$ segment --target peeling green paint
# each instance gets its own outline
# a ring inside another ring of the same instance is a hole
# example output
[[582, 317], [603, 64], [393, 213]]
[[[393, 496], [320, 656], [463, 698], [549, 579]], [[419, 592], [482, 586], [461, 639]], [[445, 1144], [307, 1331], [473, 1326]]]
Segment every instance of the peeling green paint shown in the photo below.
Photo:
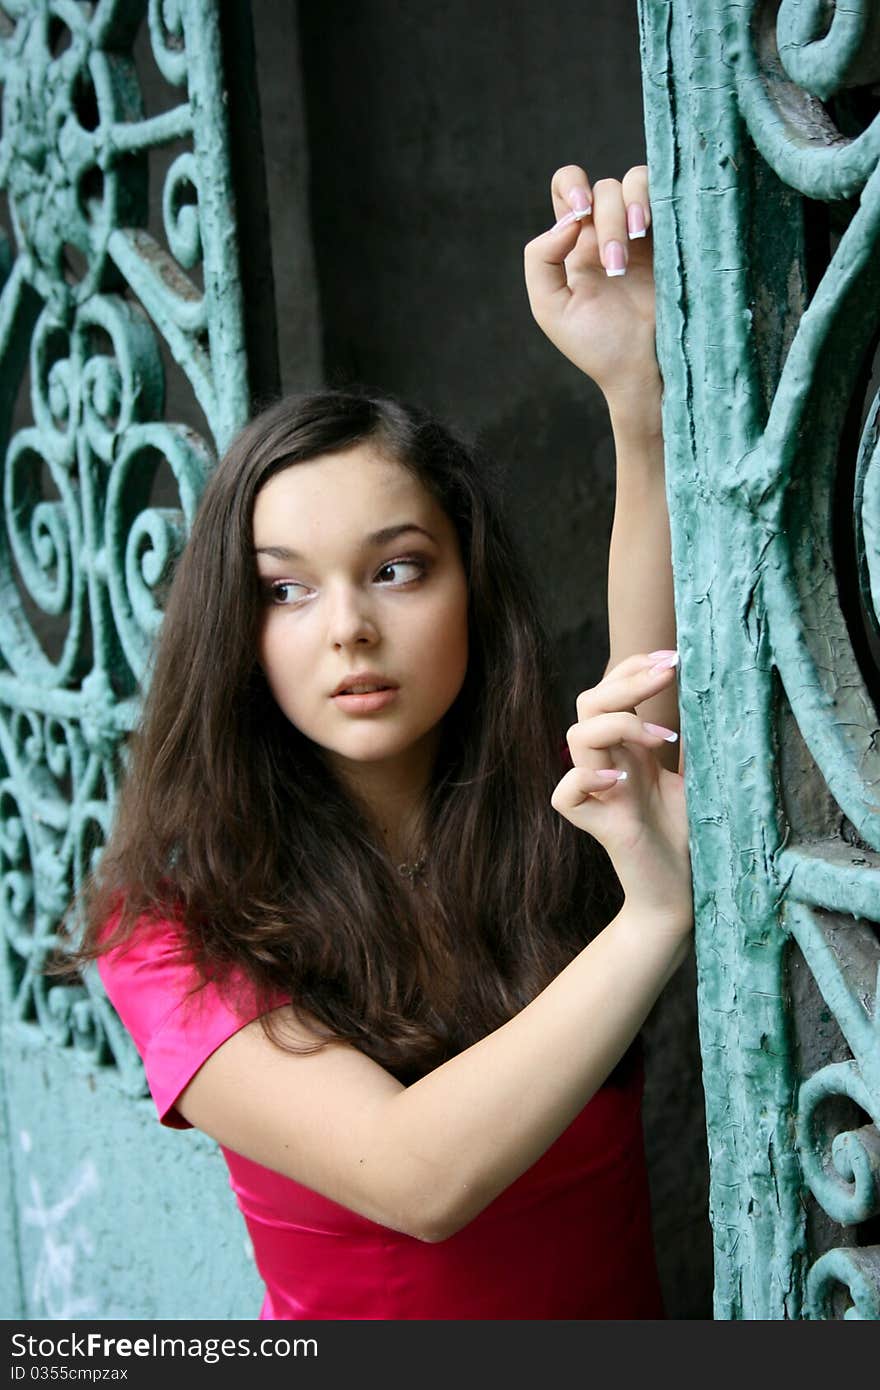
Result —
[[[715, 1312], [723, 1318], [877, 1317], [880, 1247], [858, 1246], [858, 1224], [880, 1213], [880, 1030], [877, 1014], [880, 900], [880, 753], [876, 747], [877, 717], [851, 644], [834, 570], [833, 502], [844, 418], [877, 323], [880, 298], [880, 120], [854, 138], [842, 138], [821, 102], [842, 84], [875, 78], [880, 68], [880, 21], [866, 3], [837, 8], [829, 29], [816, 5], [641, 0], [643, 71], [658, 289], [658, 346], [665, 383], [664, 416], [679, 638], [682, 655], [681, 696], [694, 867], [700, 1023], [711, 1169], [710, 1207], [716, 1250]], [[796, 1048], [789, 960], [795, 942], [852, 1055], [802, 1076]], [[830, 202], [858, 194], [861, 201], [808, 303], [802, 195]], [[863, 589], [876, 621], [874, 415], [864, 433], [855, 502]], [[836, 1252], [812, 1248], [806, 1218], [807, 1198], [844, 1226]], [[835, 1130], [827, 1100], [856, 1103], [865, 1123]], [[812, 799], [810, 835], [801, 836], [791, 811], [798, 799]], [[781, 767], [798, 768], [799, 787], [782, 786]]]

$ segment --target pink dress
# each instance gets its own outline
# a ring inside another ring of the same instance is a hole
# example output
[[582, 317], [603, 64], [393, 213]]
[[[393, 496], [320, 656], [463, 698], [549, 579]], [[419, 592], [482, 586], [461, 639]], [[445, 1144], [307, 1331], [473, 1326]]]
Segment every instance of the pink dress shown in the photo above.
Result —
[[[648, 1319], [664, 1317], [653, 1254], [641, 1121], [642, 1068], [638, 1061], [620, 1083], [607, 1083], [536, 1163], [455, 1236], [428, 1244], [374, 1223], [300, 1184], [222, 1147], [232, 1188], [246, 1223], [266, 1292], [260, 1315], [264, 1319]], [[140, 1052], [161, 1123], [173, 1128], [190, 1127], [174, 1107], [179, 1095], [212, 1052], [256, 1015], [256, 1008], [234, 1013], [211, 984], [186, 1000], [195, 975], [180, 957], [178, 933], [170, 922], [137, 933], [133, 944], [99, 957], [98, 969], [107, 993]]]

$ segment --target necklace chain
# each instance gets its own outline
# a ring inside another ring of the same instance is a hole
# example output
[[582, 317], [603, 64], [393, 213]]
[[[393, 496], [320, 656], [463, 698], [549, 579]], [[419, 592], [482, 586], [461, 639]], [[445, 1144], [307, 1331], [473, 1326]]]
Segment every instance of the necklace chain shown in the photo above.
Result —
[[398, 864], [398, 872], [407, 879], [413, 887], [417, 879], [423, 876], [427, 861], [427, 855], [423, 854], [414, 860]]

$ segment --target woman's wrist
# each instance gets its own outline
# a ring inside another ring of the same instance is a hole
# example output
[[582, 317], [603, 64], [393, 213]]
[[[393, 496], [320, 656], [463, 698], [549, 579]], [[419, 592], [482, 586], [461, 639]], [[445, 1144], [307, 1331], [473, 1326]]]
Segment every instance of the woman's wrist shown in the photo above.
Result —
[[649, 374], [618, 383], [603, 392], [608, 409], [615, 440], [631, 442], [650, 442], [662, 440], [662, 384], [659, 373]]
[[646, 897], [638, 892], [626, 892], [621, 913], [634, 924], [635, 929], [644, 933], [659, 934], [667, 938], [687, 938], [692, 934], [694, 926], [694, 913], [691, 893], [684, 882], [676, 886], [660, 901]]
[[596, 940], [608, 934], [608, 941], [617, 963], [616, 969], [627, 977], [634, 998], [641, 991], [646, 1000], [644, 1015], [648, 1012], [655, 1000], [690, 954], [694, 934], [686, 908], [659, 912], [627, 897], [617, 915]]

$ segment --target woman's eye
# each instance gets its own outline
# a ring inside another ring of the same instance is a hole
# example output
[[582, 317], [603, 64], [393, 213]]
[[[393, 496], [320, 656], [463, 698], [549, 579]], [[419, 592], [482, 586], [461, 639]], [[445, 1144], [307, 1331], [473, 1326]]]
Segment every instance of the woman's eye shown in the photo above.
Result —
[[423, 562], [415, 559], [407, 559], [390, 562], [382, 566], [376, 575], [376, 581], [383, 584], [402, 585], [423, 577], [426, 568]]
[[280, 581], [266, 586], [265, 593], [268, 601], [277, 606], [290, 606], [306, 597], [309, 592], [308, 587], [299, 583], [288, 581]]

